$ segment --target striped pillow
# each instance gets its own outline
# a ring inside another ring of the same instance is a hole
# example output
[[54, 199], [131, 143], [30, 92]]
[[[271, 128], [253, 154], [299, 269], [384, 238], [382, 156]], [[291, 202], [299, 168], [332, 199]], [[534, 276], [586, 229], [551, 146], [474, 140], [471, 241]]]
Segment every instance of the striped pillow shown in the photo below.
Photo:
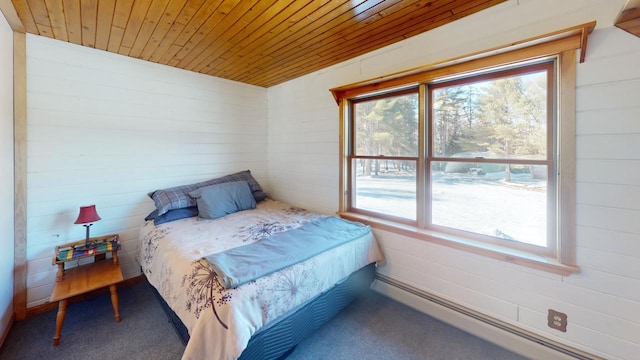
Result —
[[194, 184], [180, 186], [154, 191], [147, 195], [154, 201], [159, 216], [171, 210], [197, 206], [195, 200], [188, 195], [191, 192], [203, 187], [217, 184], [240, 181], [246, 181], [250, 188], [253, 196], [256, 202], [264, 200], [267, 196], [259, 184], [253, 177], [250, 170], [240, 172]]

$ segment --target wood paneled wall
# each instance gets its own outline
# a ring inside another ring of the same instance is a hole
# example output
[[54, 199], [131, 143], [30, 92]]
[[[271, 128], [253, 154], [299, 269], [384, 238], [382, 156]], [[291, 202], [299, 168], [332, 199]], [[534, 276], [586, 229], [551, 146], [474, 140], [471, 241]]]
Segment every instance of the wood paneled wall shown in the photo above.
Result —
[[[28, 296], [30, 307], [46, 301], [54, 274], [50, 256], [55, 244], [82, 237], [83, 228], [73, 225], [79, 204], [96, 203], [103, 220], [93, 225], [92, 234], [121, 233], [124, 239], [123, 264], [128, 277], [138, 273], [134, 250], [138, 226], [153, 206], [145, 193], [159, 187], [176, 185], [249, 168], [275, 198], [330, 214], [338, 209], [338, 109], [328, 89], [465, 54], [593, 20], [610, 27], [624, 0], [524, 0], [507, 2], [478, 15], [355, 59], [265, 90], [138, 61], [28, 35], [29, 184], [28, 243]], [[635, 65], [640, 54], [640, 42], [619, 29], [598, 29], [591, 35], [586, 62], [577, 66], [577, 261], [583, 272], [563, 277], [500, 262], [440, 246], [380, 231], [376, 233], [387, 257], [387, 265], [378, 269], [381, 273], [522, 328], [609, 359], [630, 359], [640, 352], [640, 275], [637, 267], [640, 251], [639, 205], [640, 159], [637, 94], [640, 90], [640, 71]], [[546, 311], [550, 308], [568, 313], [568, 332], [560, 333], [546, 327]]]
[[216, 78], [37, 36], [27, 35], [28, 98], [28, 194], [27, 219], [28, 307], [42, 304], [49, 297], [56, 271], [51, 261], [55, 245], [83, 238], [85, 228], [73, 224], [80, 205], [95, 204], [102, 219], [91, 227], [92, 236], [118, 232], [123, 242], [121, 261], [125, 278], [140, 274], [135, 260], [138, 232], [144, 218], [155, 207], [146, 194], [155, 189], [196, 182], [242, 170], [250, 169], [258, 181], [267, 189], [267, 89]]
[[[640, 53], [640, 41], [611, 25], [625, 1], [587, 0], [537, 0], [513, 2], [495, 7], [484, 13], [367, 55], [269, 89], [269, 177], [272, 194], [291, 203], [329, 212], [337, 211], [338, 194], [338, 107], [327, 89], [393, 73], [559, 29], [594, 20], [598, 20], [598, 29], [589, 37], [589, 49], [585, 62], [577, 65], [577, 135], [576, 139], [577, 197], [577, 260], [582, 272], [564, 277], [513, 265], [383, 231], [375, 231], [388, 263], [378, 269], [381, 274], [548, 338], [608, 359], [632, 359], [640, 352], [640, 243], [640, 130], [640, 107], [637, 95], [640, 91], [640, 67], [636, 66]], [[568, 316], [567, 333], [547, 328], [547, 309], [565, 312]]]
[[14, 162], [13, 135], [13, 32], [4, 18], [0, 17], [0, 248], [4, 250], [0, 254], [0, 348], [8, 333], [14, 314], [13, 300], [14, 280], [14, 241], [13, 237], [14, 231], [14, 183], [13, 166]]
[[27, 110], [26, 49], [26, 34], [13, 31], [13, 65], [14, 135], [13, 139], [14, 151], [14, 279], [14, 307], [17, 319], [22, 320], [26, 315], [26, 278], [27, 270], [26, 247], [27, 243], [26, 232], [27, 175]]

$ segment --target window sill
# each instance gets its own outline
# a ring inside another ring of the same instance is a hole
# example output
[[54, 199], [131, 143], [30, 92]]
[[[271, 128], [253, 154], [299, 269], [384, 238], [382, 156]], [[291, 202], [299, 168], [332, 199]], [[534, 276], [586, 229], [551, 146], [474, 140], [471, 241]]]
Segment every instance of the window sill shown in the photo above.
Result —
[[492, 258], [494, 259], [564, 276], [581, 272], [578, 266], [563, 264], [555, 259], [540, 256], [512, 249], [462, 238], [438, 232], [422, 229], [412, 226], [398, 223], [352, 212], [341, 212], [337, 214], [346, 219], [361, 222], [375, 228], [418, 239]]

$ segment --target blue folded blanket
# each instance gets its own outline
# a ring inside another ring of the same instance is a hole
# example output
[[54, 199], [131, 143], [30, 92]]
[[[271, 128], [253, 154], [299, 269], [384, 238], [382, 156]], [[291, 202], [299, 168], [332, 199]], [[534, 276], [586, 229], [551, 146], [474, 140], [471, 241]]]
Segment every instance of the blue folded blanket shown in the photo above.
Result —
[[370, 231], [368, 226], [335, 217], [325, 217], [294, 229], [265, 238], [255, 243], [238, 247], [219, 253], [204, 257], [211, 265], [218, 275], [221, 282], [226, 288], [233, 288], [308, 259], [316, 255], [340, 245], [361, 237]]

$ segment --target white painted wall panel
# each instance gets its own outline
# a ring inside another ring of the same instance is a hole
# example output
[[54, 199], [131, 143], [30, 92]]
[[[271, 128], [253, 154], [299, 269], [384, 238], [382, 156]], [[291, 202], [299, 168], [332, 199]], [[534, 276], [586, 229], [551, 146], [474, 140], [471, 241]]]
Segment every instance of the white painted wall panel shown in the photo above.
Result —
[[[584, 135], [579, 137], [576, 146], [577, 152], [583, 155], [583, 158], [590, 159], [615, 159], [636, 160], [640, 160], [640, 134], [617, 134], [613, 135]], [[640, 88], [640, 82], [638, 82], [637, 88]]]
[[576, 132], [579, 135], [590, 135], [621, 134], [630, 133], [635, 134], [640, 133], [640, 121], [636, 121], [640, 116], [640, 106], [635, 107], [609, 109], [605, 110], [595, 110], [584, 112], [578, 112], [577, 115], [578, 122]]
[[588, 226], [637, 234], [640, 233], [640, 223], [636, 220], [640, 218], [640, 211], [620, 208], [616, 208], [578, 204], [577, 209], [577, 216], [576, 221], [578, 226], [583, 225]]
[[[335, 213], [338, 207], [338, 108], [330, 93], [330, 88], [393, 73], [595, 20], [599, 22], [597, 30], [590, 36], [586, 62], [577, 65], [577, 256], [582, 272], [564, 277], [510, 264], [449, 248], [377, 230], [376, 234], [389, 262], [378, 269], [380, 273], [549, 338], [608, 359], [633, 359], [640, 351], [640, 238], [638, 194], [640, 189], [640, 131], [638, 95], [640, 91], [640, 40], [611, 26], [625, 1], [581, 0], [511, 0], [488, 10], [380, 50], [269, 89], [269, 182], [274, 196], [298, 205]], [[547, 312], [549, 308], [568, 313], [568, 332], [562, 333], [547, 327]], [[335, 148], [318, 146], [319, 141]]]
[[120, 233], [123, 246], [120, 257], [125, 278], [140, 274], [135, 260], [138, 232], [144, 218], [155, 207], [146, 194], [156, 189], [196, 182], [248, 169], [267, 190], [267, 93], [266, 89], [180, 70], [36, 36], [27, 35], [28, 109], [28, 170], [27, 258], [28, 262], [27, 301], [30, 307], [46, 302], [56, 274], [51, 259], [55, 245], [84, 238], [84, 227], [73, 224], [80, 205], [95, 204], [102, 219], [91, 227], [91, 234], [96, 236], [112, 233]]
[[612, 109], [613, 110], [622, 108], [625, 109], [638, 107], [637, 97], [635, 93], [640, 85], [640, 78], [634, 78], [635, 74], [630, 74], [630, 79], [609, 83], [587, 84], [577, 87], [577, 111], [588, 111]]
[[602, 206], [627, 209], [632, 210], [640, 210], [640, 186], [596, 183], [581, 183], [577, 190], [577, 203], [581, 204]]
[[631, 233], [604, 229], [600, 229], [590, 226], [582, 225], [577, 230], [577, 238], [580, 239], [580, 247], [586, 248], [603, 250], [619, 254], [627, 255], [632, 254], [640, 254], [640, 234], [635, 234]]
[[13, 121], [13, 33], [5, 18], [0, 15], [0, 235], [0, 286], [0, 338], [8, 328], [10, 320], [13, 314], [14, 264], [14, 176], [13, 166], [14, 162]]
[[640, 281], [640, 267], [638, 264], [637, 256], [631, 255], [625, 255], [617, 254], [606, 251], [600, 251], [592, 249], [580, 247], [578, 251], [579, 260], [582, 267], [595, 269], [612, 274], [629, 277]]
[[[627, 185], [640, 185], [640, 161], [636, 160], [622, 159], [618, 160], [614, 159], [605, 160], [587, 159], [582, 159], [578, 158], [576, 161], [576, 176], [578, 184], [587, 182], [616, 184]], [[615, 177], [610, 175], [615, 173]]]

